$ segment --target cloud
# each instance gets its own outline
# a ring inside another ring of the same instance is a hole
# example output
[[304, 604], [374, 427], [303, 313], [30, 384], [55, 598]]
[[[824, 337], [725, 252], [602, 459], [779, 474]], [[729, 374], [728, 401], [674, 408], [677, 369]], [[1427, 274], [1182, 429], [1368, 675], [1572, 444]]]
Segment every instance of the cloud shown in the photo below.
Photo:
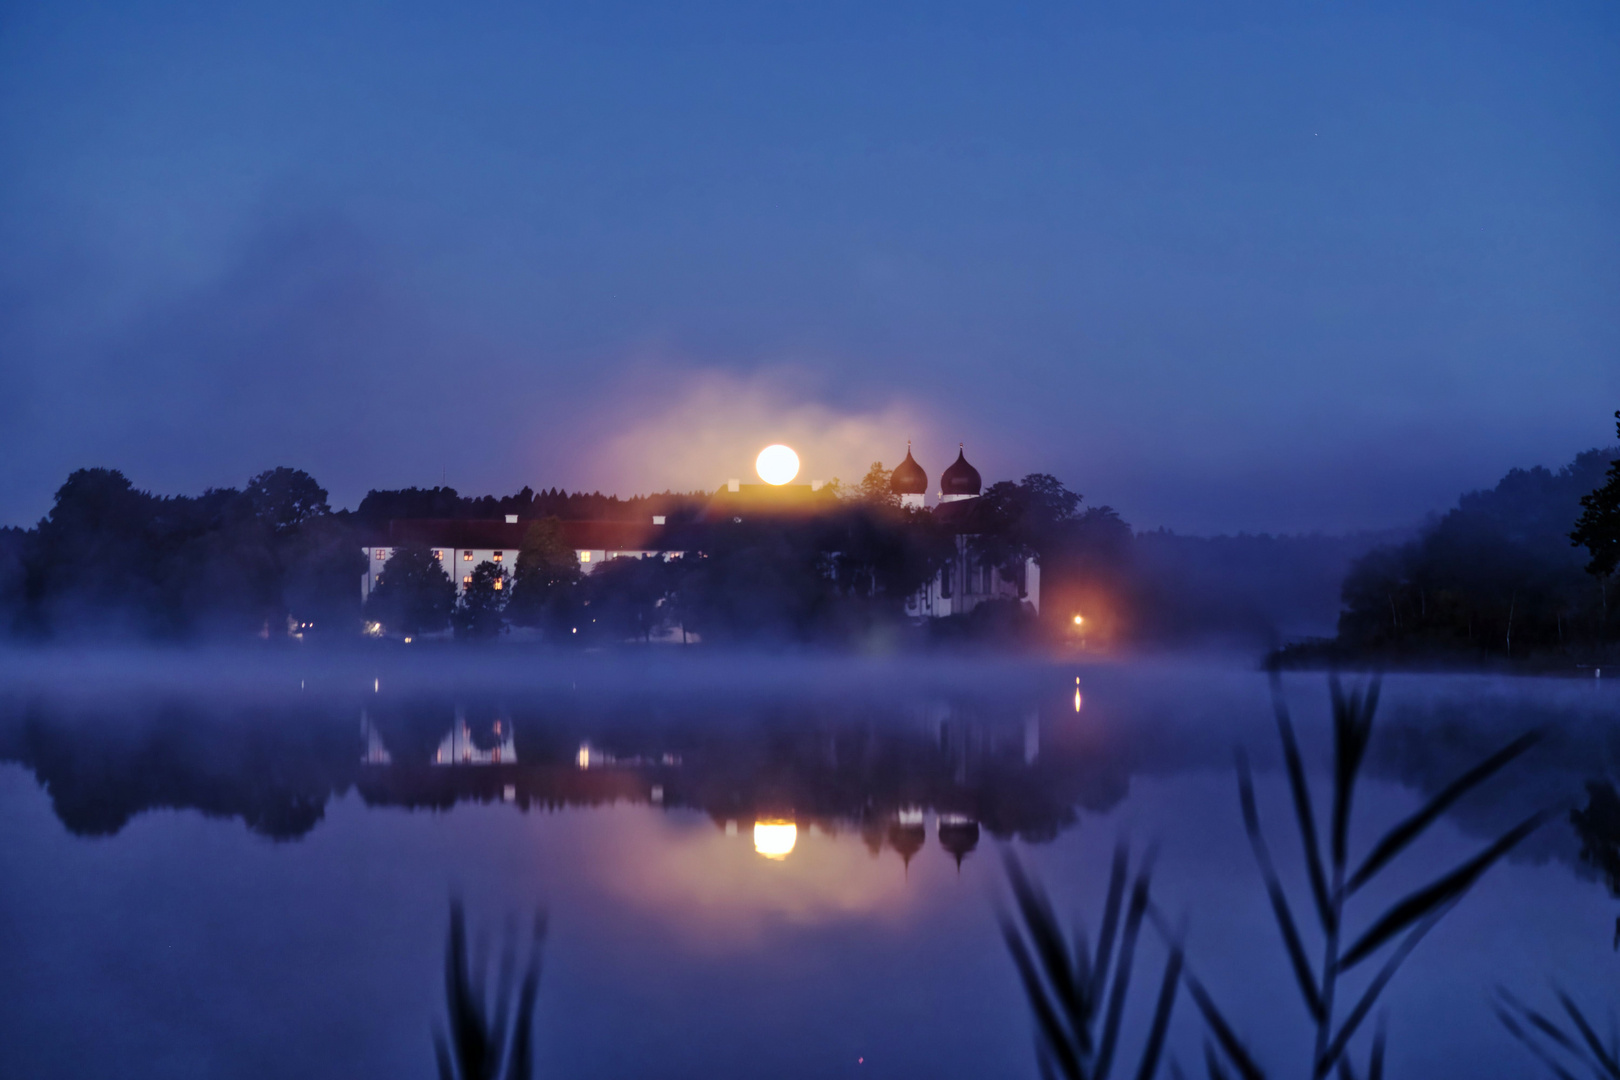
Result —
[[929, 427], [912, 404], [895, 399], [866, 407], [841, 408], [816, 395], [808, 379], [795, 370], [781, 368], [744, 375], [709, 369], [662, 369], [640, 372], [635, 380], [645, 387], [605, 410], [601, 426], [615, 430], [587, 469], [589, 481], [609, 491], [712, 490], [729, 479], [756, 481], [752, 465], [760, 449], [777, 441], [795, 448], [801, 459], [800, 481], [841, 479], [847, 483], [857, 482], [875, 460], [892, 467], [904, 456], [907, 438], [922, 444], [930, 438]]

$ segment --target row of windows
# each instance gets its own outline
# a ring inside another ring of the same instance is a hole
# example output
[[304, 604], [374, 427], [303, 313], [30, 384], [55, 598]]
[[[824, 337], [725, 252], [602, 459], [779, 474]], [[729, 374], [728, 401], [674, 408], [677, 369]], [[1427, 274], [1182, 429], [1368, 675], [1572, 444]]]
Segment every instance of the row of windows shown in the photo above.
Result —
[[[375, 552], [375, 559], [379, 562], [385, 562], [389, 556], [388, 549], [377, 548]], [[503, 562], [504, 552], [498, 550], [493, 552], [493, 561], [498, 563]], [[436, 560], [444, 561], [444, 549], [433, 549], [433, 555]], [[462, 553], [462, 561], [471, 561], [475, 558], [473, 551], [467, 550]]]
[[[591, 563], [593, 554], [588, 550], [581, 550], [577, 552], [580, 563]], [[385, 562], [389, 556], [389, 549], [377, 548], [375, 552], [375, 559], [379, 562]], [[492, 553], [494, 562], [501, 564], [504, 560], [504, 551], [497, 550]], [[462, 555], [462, 561], [474, 561], [474, 552], [470, 550], [463, 550]], [[434, 549], [433, 554], [436, 559], [443, 561], [445, 556], [444, 549]]]

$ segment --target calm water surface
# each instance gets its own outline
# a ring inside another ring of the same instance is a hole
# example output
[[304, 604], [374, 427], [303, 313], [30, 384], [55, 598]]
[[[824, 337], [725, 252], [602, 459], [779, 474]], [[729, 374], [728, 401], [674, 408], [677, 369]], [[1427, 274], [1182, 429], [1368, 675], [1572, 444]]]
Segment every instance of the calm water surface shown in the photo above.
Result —
[[[953, 663], [583, 661], [559, 667], [424, 654], [338, 661], [124, 658], [113, 663], [13, 657], [0, 665], [0, 1071], [18, 1077], [433, 1077], [431, 1027], [443, 1014], [443, 961], [449, 897], [462, 896], [477, 937], [490, 941], [543, 905], [551, 918], [537, 1015], [541, 1077], [1035, 1076], [1031, 1018], [996, 925], [1005, 847], [1035, 866], [1060, 906], [1096, 923], [1115, 842], [1159, 848], [1154, 891], [1166, 915], [1186, 923], [1189, 960], [1275, 1075], [1304, 1075], [1305, 1020], [1241, 826], [1231, 751], [1245, 745], [1258, 765], [1261, 808], [1298, 911], [1307, 900], [1264, 678], [1235, 664], [1056, 667]], [[1611, 775], [1620, 741], [1620, 693], [1587, 682], [1403, 676], [1388, 680], [1352, 841], [1359, 848], [1485, 754], [1531, 727], [1549, 732], [1541, 745], [1464, 802], [1390, 871], [1361, 917], [1471, 854], [1527, 813], [1551, 805], [1566, 811], [1485, 878], [1418, 950], [1386, 995], [1393, 1076], [1511, 1077], [1535, 1072], [1489, 1011], [1497, 985], [1541, 1002], [1555, 981], [1603, 1015], [1620, 1000], [1615, 898], [1582, 860], [1567, 809], [1586, 802], [1586, 782]], [[1284, 681], [1311, 764], [1326, 769], [1328, 712], [1325, 681], [1303, 674]], [[1146, 938], [1130, 1027], [1142, 1028], [1163, 945]], [[1171, 1042], [1184, 1065], [1198, 1059], [1203, 1027], [1183, 998]]]

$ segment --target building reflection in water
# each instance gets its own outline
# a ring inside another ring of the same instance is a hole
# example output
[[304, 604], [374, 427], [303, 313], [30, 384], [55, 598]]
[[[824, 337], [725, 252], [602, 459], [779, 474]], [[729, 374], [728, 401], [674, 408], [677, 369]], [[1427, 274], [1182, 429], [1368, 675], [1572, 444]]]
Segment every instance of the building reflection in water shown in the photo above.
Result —
[[827, 837], [855, 836], [876, 856], [892, 851], [906, 868], [932, 842], [959, 865], [976, 850], [983, 834], [1049, 840], [1077, 820], [1077, 807], [1106, 808], [1123, 797], [1128, 781], [1120, 758], [1068, 723], [1067, 687], [1060, 682], [1042, 703], [1036, 694], [820, 703], [689, 701], [606, 706], [563, 697], [511, 699], [387, 694], [369, 687], [361, 699], [299, 697], [295, 705], [122, 703], [89, 717], [36, 707], [26, 714], [0, 713], [0, 756], [33, 767], [68, 826], [80, 834], [114, 834], [134, 815], [156, 807], [193, 808], [214, 816], [240, 816], [254, 831], [293, 840], [319, 825], [327, 801], [353, 791], [367, 805], [447, 810], [461, 802], [510, 804], [521, 812], [630, 803], [706, 816], [727, 837], [751, 828], [754, 849], [763, 859], [784, 859], [795, 851], [805, 830]]

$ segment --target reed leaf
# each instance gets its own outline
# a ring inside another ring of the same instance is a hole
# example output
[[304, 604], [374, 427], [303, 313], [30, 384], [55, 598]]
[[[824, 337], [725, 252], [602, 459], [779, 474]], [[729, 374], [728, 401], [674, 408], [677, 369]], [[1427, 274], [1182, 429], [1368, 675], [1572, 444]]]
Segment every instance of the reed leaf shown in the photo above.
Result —
[[1150, 854], [1139, 873], [1133, 887], [1107, 1003], [1106, 1015], [1094, 1074], [1100, 1080], [1107, 1077], [1111, 1068], [1132, 971], [1136, 944], [1142, 921], [1148, 907], [1152, 860]]
[[1261, 829], [1247, 757], [1239, 750], [1236, 761], [1239, 781], [1240, 801], [1244, 823], [1252, 849], [1261, 872], [1295, 977], [1312, 1019], [1320, 1021], [1323, 1015], [1321, 994]]
[[[1077, 929], [1073, 946], [1068, 943], [1044, 891], [1009, 850], [1003, 849], [1003, 860], [1016, 903], [998, 914], [1003, 936], [1035, 1017], [1037, 1059], [1043, 1076], [1062, 1076], [1071, 1080], [1105, 1080], [1120, 1057], [1120, 1040], [1143, 920], [1158, 917], [1151, 902], [1153, 856], [1150, 850], [1132, 881], [1127, 850], [1122, 844], [1116, 851], [1104, 916], [1106, 941], [1090, 964], [1091, 979], [1078, 978], [1063, 957], [1086, 957], [1082, 927]], [[1135, 1066], [1136, 1080], [1152, 1080], [1161, 1059], [1185, 958], [1178, 942], [1174, 944], [1162, 979], [1154, 1013]], [[1082, 973], [1089, 966], [1077, 959], [1076, 966]]]
[[1347, 860], [1347, 841], [1352, 799], [1359, 772], [1370, 736], [1379, 693], [1379, 683], [1375, 678], [1364, 691], [1357, 689], [1346, 696], [1336, 676], [1330, 676], [1330, 687], [1335, 742], [1333, 808], [1331, 823], [1331, 855], [1336, 881]]
[[1585, 1056], [1578, 1042], [1566, 1033], [1552, 1020], [1540, 1012], [1520, 1002], [1506, 991], [1501, 990], [1503, 997], [1514, 1007], [1518, 1009], [1534, 1028], [1563, 1049], [1584, 1061]]
[[1527, 1031], [1520, 1025], [1510, 1013], [1498, 1004], [1492, 1008], [1498, 1019], [1513, 1037], [1518, 1041], [1559, 1080], [1578, 1080], [1575, 1076], [1570, 1072]]
[[[1173, 945], [1161, 981], [1160, 990], [1147, 1040], [1136, 1076], [1136, 1080], [1152, 1080], [1168, 1034], [1168, 1029], [1179, 988], [1181, 970], [1183, 963], [1183, 951], [1179, 945]], [[1173, 1072], [1179, 1072], [1171, 1063]]]
[[[1562, 1051], [1598, 1080], [1613, 1080], [1620, 1075], [1615, 1054], [1612, 1048], [1606, 1050], [1577, 1006], [1564, 992], [1558, 991], [1560, 1002], [1577, 1026], [1580, 1038], [1565, 1031], [1556, 1021], [1520, 1001], [1504, 988], [1498, 987], [1501, 1002], [1493, 1005], [1497, 1017], [1510, 1034], [1530, 1051], [1532, 1055], [1560, 1080], [1576, 1080], [1575, 1076], [1558, 1057], [1555, 1051]], [[1542, 1043], [1543, 1038], [1553, 1049]]]
[[1592, 1054], [1603, 1068], [1605, 1074], [1610, 1077], [1620, 1078], [1620, 1064], [1604, 1047], [1580, 1010], [1569, 996], [1561, 990], [1558, 993], [1559, 1000], [1574, 1023]]
[[1214, 1002], [1207, 990], [1191, 971], [1183, 966], [1183, 982], [1220, 1047], [1244, 1080], [1265, 1080], [1265, 1074], [1256, 1064]]
[[1548, 812], [1538, 812], [1508, 831], [1482, 852], [1434, 882], [1414, 892], [1395, 904], [1367, 930], [1341, 958], [1338, 967], [1346, 971], [1365, 959], [1391, 938], [1468, 890], [1487, 869], [1543, 824], [1549, 817]]
[[494, 999], [494, 1015], [490, 1015], [485, 994], [485, 963], [482, 945], [471, 957], [467, 950], [465, 916], [459, 900], [452, 900], [449, 935], [446, 950], [446, 1008], [449, 1031], [436, 1025], [433, 1035], [436, 1062], [441, 1080], [526, 1080], [532, 1073], [532, 1022], [537, 1000], [545, 926], [543, 914], [537, 915], [527, 963], [513, 1008], [512, 980], [516, 970], [512, 952], [514, 933], [508, 931], [506, 951], [499, 966]]
[[1004, 919], [1003, 928], [1004, 937], [1017, 969], [1041, 1036], [1040, 1056], [1043, 1061], [1055, 1056], [1066, 1077], [1074, 1078], [1081, 1077], [1079, 1056], [1071, 1043], [1071, 1033], [1059, 1018], [1022, 937], [1010, 922]]
[[1383, 1080], [1385, 1055], [1387, 1036], [1387, 1025], [1381, 1020], [1375, 1031], [1374, 1037], [1369, 1056], [1368, 1073], [1368, 1080]]
[[1320, 849], [1319, 839], [1308, 785], [1298, 744], [1282, 693], [1279, 675], [1274, 670], [1271, 674], [1271, 689], [1274, 713], [1284, 754], [1284, 760], [1299, 829], [1304, 849], [1309, 880], [1319, 919], [1325, 932], [1332, 932], [1335, 921]]
[[1070, 954], [1058, 919], [1044, 890], [1027, 876], [1016, 860], [1008, 853], [1003, 861], [1023, 920], [1023, 926], [1040, 962], [1040, 967], [1052, 987], [1054, 1003], [1066, 1013], [1071, 1031], [1078, 1033], [1087, 1027], [1087, 1003], [1084, 999], [1083, 984], [1077, 981], [1070, 967]]
[[1221, 1064], [1214, 1047], [1207, 1040], [1204, 1047], [1206, 1066], [1210, 1080], [1228, 1080], [1227, 1074]]
[[1541, 737], [1540, 732], [1532, 732], [1518, 738], [1459, 777], [1440, 792], [1422, 808], [1392, 828], [1375, 846], [1351, 877], [1347, 885], [1347, 892], [1354, 893], [1385, 865], [1411, 843], [1446, 810], [1466, 793], [1476, 787], [1538, 742]]
[[1405, 936], [1363, 993], [1318, 1061], [1314, 1075], [1319, 1078], [1326, 1075], [1342, 1057], [1349, 1043], [1391, 979], [1424, 936], [1436, 925], [1450, 909], [1450, 903], [1432, 911]]
[[1110, 880], [1098, 942], [1097, 953], [1089, 997], [1093, 1001], [1101, 1000], [1110, 964], [1128, 877], [1128, 852], [1124, 844], [1116, 844], [1111, 865]]

